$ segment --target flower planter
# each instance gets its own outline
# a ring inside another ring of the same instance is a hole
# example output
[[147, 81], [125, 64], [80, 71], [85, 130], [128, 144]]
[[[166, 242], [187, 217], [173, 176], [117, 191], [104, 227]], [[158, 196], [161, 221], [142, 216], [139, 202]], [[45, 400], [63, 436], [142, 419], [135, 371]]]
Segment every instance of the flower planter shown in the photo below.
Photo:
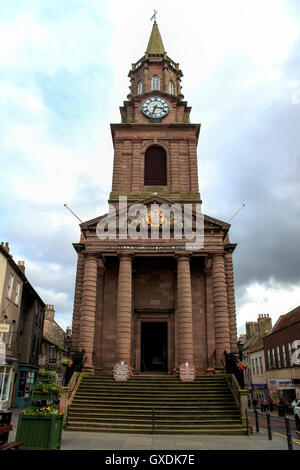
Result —
[[63, 414], [59, 415], [31, 416], [27, 416], [22, 413], [19, 417], [17, 432], [16, 437], [16, 441], [20, 441], [25, 440], [26, 442], [18, 448], [20, 449], [29, 450], [51, 450], [60, 449], [61, 443], [63, 419]]

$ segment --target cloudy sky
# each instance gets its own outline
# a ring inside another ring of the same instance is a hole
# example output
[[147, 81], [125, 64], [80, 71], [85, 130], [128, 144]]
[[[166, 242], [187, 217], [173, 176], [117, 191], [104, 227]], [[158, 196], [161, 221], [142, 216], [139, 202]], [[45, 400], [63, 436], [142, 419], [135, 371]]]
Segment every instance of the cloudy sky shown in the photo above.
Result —
[[300, 190], [300, 4], [298, 0], [190, 0], [186, 1], [88, 0], [16, 0], [9, 2], [0, 0], [0, 160], [0, 240], [8, 241], [15, 260], [25, 260], [27, 277], [46, 303], [55, 304], [57, 321], [64, 327], [71, 324], [76, 266], [76, 254], [71, 244], [79, 240], [78, 220], [64, 207], [65, 202], [84, 221], [106, 212], [111, 183], [113, 152], [109, 124], [120, 121], [119, 108], [128, 93], [130, 65], [144, 54], [152, 27], [150, 19], [154, 9], [158, 9], [158, 23], [168, 55], [181, 66], [184, 75], [182, 84], [185, 98], [192, 107], [191, 121], [202, 124], [198, 148], [199, 181], [204, 213], [227, 222], [243, 203], [247, 205], [232, 220], [231, 241], [238, 243], [234, 258], [238, 331], [243, 333], [245, 321], [256, 320], [259, 313], [269, 313], [274, 320], [300, 304]]

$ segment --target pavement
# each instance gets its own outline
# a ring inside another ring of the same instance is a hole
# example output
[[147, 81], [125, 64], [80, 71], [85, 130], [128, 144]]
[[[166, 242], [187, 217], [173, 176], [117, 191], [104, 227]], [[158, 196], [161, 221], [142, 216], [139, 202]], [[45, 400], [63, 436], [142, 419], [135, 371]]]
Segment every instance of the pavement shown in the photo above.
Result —
[[[63, 431], [61, 450], [155, 450], [242, 450], [262, 450], [266, 451], [275, 450], [288, 450], [288, 445], [285, 437], [273, 434], [272, 440], [269, 440], [267, 430], [261, 429], [259, 433], [254, 432], [252, 436], [215, 436], [193, 435], [157, 435], [135, 434], [108, 433]], [[13, 409], [12, 420], [13, 429], [9, 435], [9, 441], [15, 441], [18, 419], [21, 409]], [[300, 450], [300, 444], [293, 440], [293, 450]]]

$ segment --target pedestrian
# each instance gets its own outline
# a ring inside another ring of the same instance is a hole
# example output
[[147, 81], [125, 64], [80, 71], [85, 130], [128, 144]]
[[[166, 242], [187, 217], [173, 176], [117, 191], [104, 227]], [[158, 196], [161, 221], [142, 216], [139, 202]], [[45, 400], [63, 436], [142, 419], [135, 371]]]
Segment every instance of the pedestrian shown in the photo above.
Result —
[[257, 402], [256, 398], [253, 398], [252, 401], [253, 406], [254, 410], [255, 410], [257, 406]]
[[298, 403], [294, 400], [296, 399], [294, 399], [291, 404], [292, 408], [292, 412], [294, 415], [294, 410], [297, 404]]
[[248, 398], [248, 408], [251, 408], [251, 400], [252, 399]]
[[262, 414], [264, 410], [264, 404], [263, 399], [260, 399], [260, 403], [259, 403], [261, 411]]
[[270, 396], [268, 399], [268, 406], [271, 413], [273, 410], [273, 400]]
[[268, 407], [268, 403], [266, 399], [264, 399], [263, 402], [264, 412], [267, 412]]

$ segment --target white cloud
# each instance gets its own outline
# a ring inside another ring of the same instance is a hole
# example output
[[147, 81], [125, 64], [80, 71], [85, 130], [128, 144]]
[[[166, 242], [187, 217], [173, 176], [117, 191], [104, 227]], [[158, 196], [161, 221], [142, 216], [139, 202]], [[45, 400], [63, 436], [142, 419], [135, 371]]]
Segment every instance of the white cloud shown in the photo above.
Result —
[[261, 314], [268, 314], [272, 319], [273, 326], [279, 317], [279, 316], [287, 313], [300, 305], [300, 285], [294, 285], [284, 286], [273, 280], [266, 283], [253, 283], [246, 288], [237, 305], [237, 320], [239, 333], [244, 333], [245, 329], [245, 323], [248, 321], [257, 321], [258, 315]]

